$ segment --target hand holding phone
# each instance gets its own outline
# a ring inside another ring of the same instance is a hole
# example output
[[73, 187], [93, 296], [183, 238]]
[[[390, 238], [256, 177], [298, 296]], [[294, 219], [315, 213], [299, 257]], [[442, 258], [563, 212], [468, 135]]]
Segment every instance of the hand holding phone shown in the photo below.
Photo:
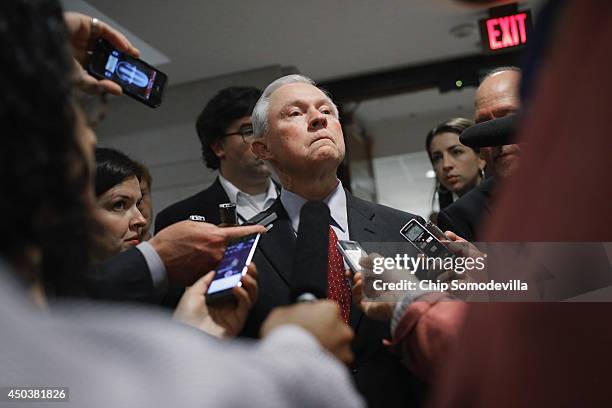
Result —
[[[90, 52], [95, 42], [100, 38], [105, 38], [118, 50], [134, 57], [138, 58], [140, 53], [123, 34], [102, 21], [80, 13], [74, 12], [64, 12], [63, 16], [68, 30], [70, 42], [72, 46], [73, 56], [75, 60], [75, 65], [79, 64], [84, 68], [86, 68]], [[84, 91], [88, 93], [93, 93], [106, 92], [115, 95], [121, 95], [122, 91], [119, 85], [111, 81], [105, 79], [99, 80], [91, 76], [85, 71], [83, 71], [79, 87]]]
[[[355, 274], [353, 278], [353, 283], [352, 292], [353, 302], [358, 305], [365, 315], [372, 319], [387, 322], [391, 320], [396, 303], [393, 299], [386, 300], [384, 291], [376, 291], [372, 294], [372, 283], [373, 279], [381, 279], [381, 277], [373, 274], [374, 265], [375, 259], [382, 257], [378, 253], [373, 253], [361, 259], [359, 263], [361, 268], [361, 272]], [[383, 281], [388, 281], [389, 275], [382, 277]], [[412, 278], [409, 274], [403, 277]], [[391, 294], [390, 298], [393, 298], [393, 294]]]
[[214, 277], [214, 272], [210, 272], [186, 289], [174, 313], [174, 319], [203, 331], [215, 337], [234, 337], [242, 330], [251, 308], [257, 297], [257, 274], [255, 265], [252, 263], [248, 266], [246, 275], [242, 277], [241, 286], [233, 288], [233, 293], [236, 299], [235, 304], [226, 303], [210, 306], [206, 304], [205, 298], [208, 288]]
[[248, 266], [251, 262], [260, 237], [260, 233], [249, 235], [232, 242], [227, 246], [223, 257], [216, 269], [214, 278], [210, 284], [206, 297], [206, 303], [210, 305], [220, 303], [236, 301], [233, 294], [233, 288], [241, 285], [241, 278], [246, 275]]
[[167, 75], [143, 61], [117, 49], [104, 39], [101, 39], [97, 41], [90, 60], [86, 70], [93, 76], [100, 79], [107, 79], [118, 84], [125, 93], [135, 99], [151, 107], [156, 108], [161, 104], [163, 92], [167, 82]]
[[361, 247], [359, 243], [355, 241], [343, 240], [339, 240], [337, 243], [337, 247], [346, 262], [353, 273], [358, 273], [362, 271], [362, 267], [360, 263], [361, 258], [368, 255], [365, 250]]

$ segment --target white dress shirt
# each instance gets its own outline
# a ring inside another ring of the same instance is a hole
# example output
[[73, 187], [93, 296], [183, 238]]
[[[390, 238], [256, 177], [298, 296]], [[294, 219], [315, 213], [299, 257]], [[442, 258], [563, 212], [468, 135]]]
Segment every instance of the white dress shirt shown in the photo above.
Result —
[[[329, 206], [331, 216], [334, 222], [333, 228], [339, 240], [349, 240], [348, 220], [346, 204], [346, 193], [339, 179], [336, 188], [323, 201]], [[307, 200], [283, 188], [281, 191], [281, 201], [291, 221], [294, 232], [297, 233], [300, 220], [300, 212], [302, 207], [307, 201]]]
[[278, 195], [275, 184], [270, 179], [267, 192], [256, 195], [250, 195], [240, 190], [233, 184], [225, 178], [219, 173], [218, 177], [221, 185], [228, 196], [230, 202], [235, 203], [238, 215], [239, 225], [261, 212], [269, 208], [274, 202]]

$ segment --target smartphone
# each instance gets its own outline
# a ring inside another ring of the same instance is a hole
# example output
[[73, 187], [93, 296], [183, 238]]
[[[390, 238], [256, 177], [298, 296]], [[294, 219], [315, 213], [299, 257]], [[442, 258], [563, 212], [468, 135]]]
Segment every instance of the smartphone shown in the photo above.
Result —
[[167, 81], [167, 75], [143, 61], [117, 50], [106, 40], [100, 39], [96, 44], [89, 62], [87, 66], [87, 71], [93, 76], [100, 79], [108, 79], [120, 85], [124, 92], [135, 99], [153, 108], [160, 106], [163, 94]]
[[264, 211], [247, 220], [243, 225], [260, 225], [264, 226], [267, 230], [271, 229], [274, 221], [278, 218], [276, 212], [272, 211]]
[[361, 258], [367, 256], [367, 252], [362, 248], [358, 242], [346, 240], [339, 240], [337, 243], [337, 248], [352, 271], [355, 273], [361, 272], [363, 268], [361, 266], [359, 262]]
[[232, 293], [232, 288], [241, 286], [241, 279], [247, 272], [247, 267], [251, 261], [261, 234], [253, 234], [231, 242], [226, 248], [224, 255], [217, 268], [213, 280], [210, 285], [206, 294], [206, 304], [213, 304], [236, 301]]
[[[421, 253], [429, 257], [440, 258], [453, 258], [455, 255], [451, 253], [448, 249], [427, 227], [423, 225], [416, 219], [411, 219], [400, 231], [401, 235], [407, 240], [412, 243], [415, 248]], [[442, 235], [440, 237], [445, 235], [438, 229]]]

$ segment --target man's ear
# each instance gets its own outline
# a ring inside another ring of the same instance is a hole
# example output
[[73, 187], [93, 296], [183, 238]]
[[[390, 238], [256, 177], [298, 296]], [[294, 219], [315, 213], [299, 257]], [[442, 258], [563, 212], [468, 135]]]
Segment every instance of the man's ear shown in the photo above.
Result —
[[255, 138], [251, 143], [251, 149], [254, 154], [258, 158], [262, 160], [270, 160], [272, 155], [264, 139], [265, 138]]
[[225, 139], [220, 139], [210, 144], [211, 151], [212, 150], [219, 159], [225, 158], [225, 152], [223, 140]]

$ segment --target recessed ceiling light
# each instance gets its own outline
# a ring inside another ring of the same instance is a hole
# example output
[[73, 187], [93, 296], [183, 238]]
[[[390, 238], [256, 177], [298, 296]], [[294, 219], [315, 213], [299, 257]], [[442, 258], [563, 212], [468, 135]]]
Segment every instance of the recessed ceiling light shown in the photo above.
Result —
[[434, 170], [429, 170], [425, 173], [425, 177], [431, 179], [436, 177], [435, 172]]

